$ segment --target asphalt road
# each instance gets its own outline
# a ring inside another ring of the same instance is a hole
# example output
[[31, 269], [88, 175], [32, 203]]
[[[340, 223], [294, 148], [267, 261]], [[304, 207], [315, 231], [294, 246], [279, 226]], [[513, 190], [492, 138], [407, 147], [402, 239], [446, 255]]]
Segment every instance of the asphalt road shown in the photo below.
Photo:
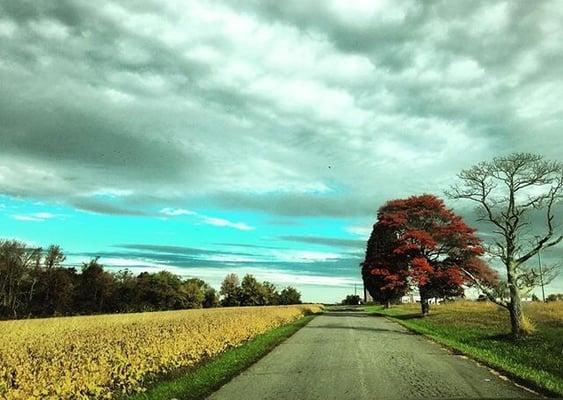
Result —
[[381, 317], [371, 316], [361, 312], [328, 312], [316, 318], [258, 362], [209, 397], [214, 400], [295, 399], [416, 399], [533, 398], [537, 396], [492, 373], [486, 368], [462, 356], [454, 355], [420, 335], [412, 334], [399, 325]]

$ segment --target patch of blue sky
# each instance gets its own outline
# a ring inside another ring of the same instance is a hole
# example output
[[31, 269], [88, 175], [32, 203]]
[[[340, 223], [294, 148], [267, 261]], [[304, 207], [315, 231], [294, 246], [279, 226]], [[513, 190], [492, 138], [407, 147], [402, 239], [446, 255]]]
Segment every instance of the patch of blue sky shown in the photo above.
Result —
[[[130, 268], [134, 271], [168, 269], [185, 276], [193, 276], [197, 273], [210, 280], [214, 286], [218, 286], [223, 276], [230, 272], [242, 274], [252, 272], [262, 279], [277, 279], [276, 284], [283, 285], [291, 284], [312, 294], [323, 292], [316, 287], [336, 288], [340, 291], [359, 283], [358, 265], [360, 261], [352, 249], [320, 243], [311, 243], [282, 239], [286, 237], [342, 237], [344, 227], [350, 222], [336, 218], [294, 218], [291, 224], [272, 222], [269, 216], [261, 213], [201, 209], [191, 210], [174, 208], [162, 209], [142, 215], [124, 215], [102, 214], [79, 210], [63, 205], [2, 196], [0, 200], [0, 222], [3, 227], [3, 237], [19, 239], [36, 246], [46, 247], [51, 244], [58, 244], [69, 254], [68, 265], [77, 265], [97, 255], [112, 269]], [[305, 296], [305, 300], [320, 301], [320, 298]], [[175, 254], [169, 250], [174, 246], [178, 247]], [[106, 200], [111, 201], [113, 197], [108, 195]]]

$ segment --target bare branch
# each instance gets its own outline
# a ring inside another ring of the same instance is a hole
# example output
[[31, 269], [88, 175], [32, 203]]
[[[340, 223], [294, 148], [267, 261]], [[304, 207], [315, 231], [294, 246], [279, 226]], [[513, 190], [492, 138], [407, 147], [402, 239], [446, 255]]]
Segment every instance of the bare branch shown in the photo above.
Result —
[[543, 265], [541, 272], [539, 268], [523, 268], [516, 279], [516, 283], [519, 289], [524, 293], [528, 293], [534, 289], [542, 284], [546, 285], [553, 281], [557, 277], [559, 273], [559, 265]]
[[551, 240], [554, 234], [554, 223], [553, 225], [554, 216], [553, 209], [559, 199], [560, 199], [563, 188], [563, 174], [557, 180], [555, 185], [550, 188], [550, 190], [545, 198], [547, 202], [546, 213], [546, 219], [547, 231], [542, 238], [539, 239], [535, 247], [532, 248], [529, 252], [517, 259], [517, 263], [521, 264], [537, 254], [542, 249], [554, 246], [563, 240], [563, 235]]
[[496, 293], [495, 293], [484, 285], [482, 282], [471, 273], [464, 268], [461, 268], [462, 272], [467, 275], [467, 276], [487, 297], [491, 301], [498, 305], [508, 309], [509, 307], [509, 303], [501, 299], [497, 298]]

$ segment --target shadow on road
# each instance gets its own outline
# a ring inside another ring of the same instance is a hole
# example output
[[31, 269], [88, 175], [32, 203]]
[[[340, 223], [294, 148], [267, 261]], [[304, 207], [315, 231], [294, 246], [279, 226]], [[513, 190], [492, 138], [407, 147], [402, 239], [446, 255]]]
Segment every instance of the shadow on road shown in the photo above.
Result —
[[362, 312], [365, 310], [361, 307], [355, 306], [332, 306], [326, 311], [331, 312]]
[[354, 311], [340, 311], [336, 312], [334, 311], [330, 311], [322, 314], [323, 316], [334, 317], [356, 317], [365, 318], [371, 316], [370, 314]]
[[[361, 312], [361, 310], [347, 311], [340, 311], [330, 310], [322, 314], [323, 316], [332, 317], [348, 317], [371, 318], [382, 318], [386, 316], [384, 314], [376, 313], [371, 313]], [[393, 318], [397, 319], [402, 320], [416, 319], [423, 318], [419, 313], [411, 313], [413, 314], [398, 315], [394, 315]]]
[[338, 325], [332, 324], [322, 325], [314, 326], [308, 325], [302, 329], [329, 329], [352, 330], [360, 331], [381, 332], [385, 332], [394, 333], [402, 335], [415, 335], [417, 334], [409, 331], [404, 331], [392, 329], [378, 328], [367, 327], [349, 326]]

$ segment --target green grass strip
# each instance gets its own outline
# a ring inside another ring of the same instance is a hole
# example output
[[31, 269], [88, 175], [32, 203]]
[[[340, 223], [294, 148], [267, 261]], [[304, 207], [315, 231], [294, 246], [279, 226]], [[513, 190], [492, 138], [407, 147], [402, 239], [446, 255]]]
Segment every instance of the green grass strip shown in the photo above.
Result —
[[174, 398], [184, 400], [203, 399], [246, 369], [311, 321], [315, 316], [307, 316], [288, 324], [281, 326], [258, 336], [240, 346], [228, 350], [200, 366], [190, 370], [181, 375], [159, 381], [149, 387], [147, 391], [130, 396], [126, 399], [132, 400], [163, 399], [169, 400]]

